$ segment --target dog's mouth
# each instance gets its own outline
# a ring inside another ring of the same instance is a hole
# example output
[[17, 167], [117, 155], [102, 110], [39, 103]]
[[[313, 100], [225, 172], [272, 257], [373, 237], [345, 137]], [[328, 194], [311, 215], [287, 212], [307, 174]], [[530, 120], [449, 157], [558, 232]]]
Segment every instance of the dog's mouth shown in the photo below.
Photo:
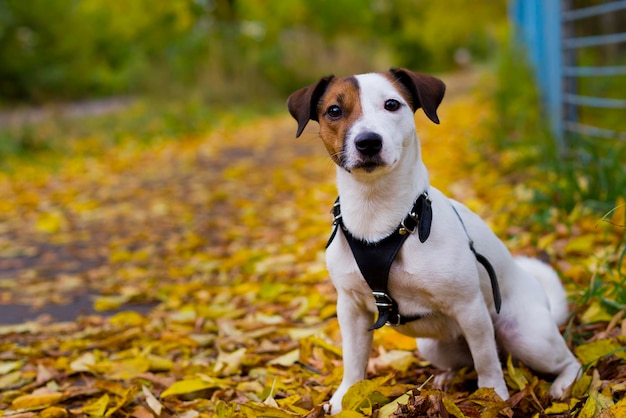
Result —
[[363, 161], [359, 162], [352, 167], [353, 170], [362, 170], [368, 173], [370, 173], [376, 170], [377, 168], [382, 167], [386, 165], [381, 161], [376, 160], [373, 160], [369, 161]]

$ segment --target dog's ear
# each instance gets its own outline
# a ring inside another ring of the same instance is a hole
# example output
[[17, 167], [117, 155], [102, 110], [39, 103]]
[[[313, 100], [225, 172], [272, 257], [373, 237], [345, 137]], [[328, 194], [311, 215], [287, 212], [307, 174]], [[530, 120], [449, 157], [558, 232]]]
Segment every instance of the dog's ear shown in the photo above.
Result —
[[440, 122], [436, 111], [443, 98], [445, 91], [445, 84], [440, 80], [434, 77], [404, 69], [399, 69], [391, 68], [389, 71], [394, 78], [407, 89], [411, 96], [412, 102], [412, 107], [414, 112], [421, 107], [429, 119], [438, 125]]
[[290, 113], [298, 122], [298, 129], [295, 138], [299, 137], [306, 126], [309, 120], [318, 121], [317, 108], [319, 101], [323, 95], [334, 76], [330, 75], [322, 78], [316, 83], [303, 88], [296, 91], [290, 95], [287, 101], [287, 105]]

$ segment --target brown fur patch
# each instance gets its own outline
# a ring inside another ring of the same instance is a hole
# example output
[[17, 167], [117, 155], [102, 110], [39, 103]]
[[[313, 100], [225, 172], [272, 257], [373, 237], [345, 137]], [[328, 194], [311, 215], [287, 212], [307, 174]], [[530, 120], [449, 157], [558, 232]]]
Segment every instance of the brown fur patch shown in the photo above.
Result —
[[389, 71], [380, 74], [385, 77], [403, 97], [406, 102], [411, 108], [411, 109], [415, 110], [415, 104], [411, 92], [407, 89], [405, 85], [400, 82], [396, 76]]
[[[318, 114], [320, 126], [320, 135], [331, 157], [337, 164], [341, 165], [343, 149], [346, 135], [348, 130], [361, 115], [362, 111], [360, 100], [360, 91], [357, 79], [353, 77], [345, 77], [333, 81], [321, 99], [318, 108]], [[342, 110], [342, 116], [338, 119], [334, 120], [327, 115], [327, 109], [333, 105], [338, 105]]]

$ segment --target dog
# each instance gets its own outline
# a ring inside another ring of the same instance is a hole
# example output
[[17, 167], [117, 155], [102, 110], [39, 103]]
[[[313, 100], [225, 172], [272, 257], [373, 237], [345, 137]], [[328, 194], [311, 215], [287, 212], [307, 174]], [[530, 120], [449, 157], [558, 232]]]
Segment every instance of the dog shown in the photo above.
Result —
[[[336, 179], [339, 197], [335, 207], [335, 225], [326, 252], [327, 268], [337, 292], [337, 313], [343, 345], [343, 379], [326, 408], [333, 414], [341, 412], [343, 395], [352, 385], [364, 379], [372, 344], [373, 329], [381, 326], [381, 319], [401, 333], [416, 338], [420, 355], [444, 372], [434, 380], [438, 386], [445, 384], [460, 368], [473, 365], [477, 373], [479, 387], [492, 388], [505, 401], [509, 396], [500, 361], [501, 352], [508, 353], [536, 371], [556, 376], [550, 390], [552, 397], [563, 398], [580, 373], [581, 365], [568, 348], [558, 329], [567, 319], [568, 309], [564, 290], [555, 271], [536, 259], [514, 257], [484, 222], [464, 205], [447, 197], [429, 184], [429, 175], [421, 157], [420, 143], [416, 133], [414, 114], [420, 108], [433, 123], [440, 123], [437, 111], [445, 93], [445, 84], [437, 78], [405, 69], [391, 69], [387, 72], [363, 74], [340, 78], [328, 76], [291, 94], [287, 102], [288, 109], [298, 123], [297, 138], [310, 120], [319, 122], [319, 135], [336, 167]], [[370, 269], [389, 238], [403, 234], [403, 242], [393, 255], [386, 255], [388, 267]], [[383, 276], [387, 268], [386, 289], [374, 291], [364, 276]], [[419, 214], [414, 211], [419, 200], [424, 209]], [[377, 312], [380, 321], [370, 328]], [[352, 249], [358, 243], [364, 250]]]

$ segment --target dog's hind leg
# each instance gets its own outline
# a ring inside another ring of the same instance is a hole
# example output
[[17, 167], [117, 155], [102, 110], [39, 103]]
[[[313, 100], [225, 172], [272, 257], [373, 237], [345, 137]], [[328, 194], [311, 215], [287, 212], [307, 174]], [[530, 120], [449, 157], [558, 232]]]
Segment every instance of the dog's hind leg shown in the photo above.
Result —
[[495, 322], [496, 333], [499, 341], [504, 349], [532, 369], [539, 372], [557, 376], [549, 392], [553, 397], [560, 398], [564, 396], [571, 385], [576, 379], [581, 369], [581, 365], [569, 349], [559, 330], [555, 320], [562, 320], [564, 316], [562, 307], [554, 310], [552, 305], [566, 304], [564, 292], [560, 301], [556, 301], [556, 297], [547, 295], [543, 283], [528, 276], [528, 271], [517, 268], [511, 271], [512, 276], [510, 282], [517, 286], [511, 290], [517, 297], [509, 299]]
[[498, 326], [499, 340], [505, 350], [535, 371], [557, 376], [550, 390], [550, 395], [556, 398], [560, 398], [564, 396], [571, 385], [576, 379], [581, 369], [581, 365], [568, 348], [556, 325], [553, 321], [547, 308], [542, 311], [535, 307], [534, 309], [527, 309], [525, 316], [507, 319], [512, 323], [504, 326]]

